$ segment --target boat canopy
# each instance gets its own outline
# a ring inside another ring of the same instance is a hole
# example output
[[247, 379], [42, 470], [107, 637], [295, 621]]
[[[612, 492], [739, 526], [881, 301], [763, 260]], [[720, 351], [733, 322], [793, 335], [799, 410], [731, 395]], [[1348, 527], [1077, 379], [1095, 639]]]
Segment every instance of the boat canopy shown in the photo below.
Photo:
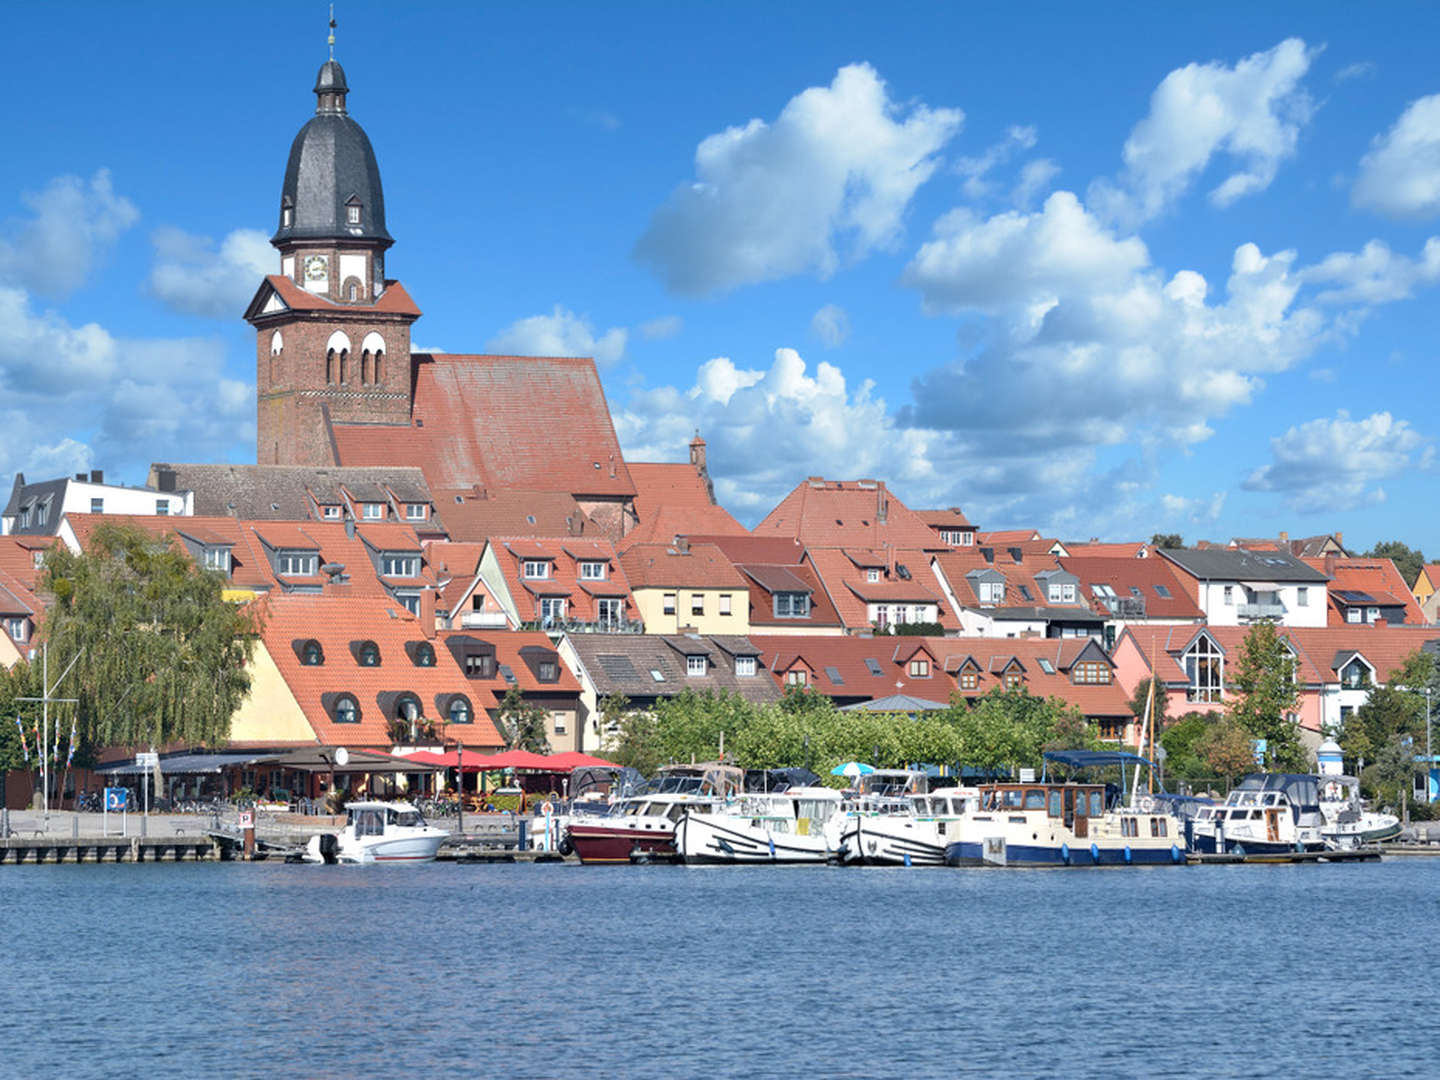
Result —
[[1058, 750], [1044, 752], [1043, 759], [1076, 768], [1087, 768], [1120, 765], [1126, 766], [1138, 764], [1149, 767], [1151, 763], [1148, 759], [1134, 754], [1118, 751]]
[[1274, 791], [1283, 792], [1295, 805], [1308, 807], [1317, 805], [1319, 801], [1319, 778], [1312, 774], [1263, 773], [1246, 775], [1236, 787], [1234, 791]]

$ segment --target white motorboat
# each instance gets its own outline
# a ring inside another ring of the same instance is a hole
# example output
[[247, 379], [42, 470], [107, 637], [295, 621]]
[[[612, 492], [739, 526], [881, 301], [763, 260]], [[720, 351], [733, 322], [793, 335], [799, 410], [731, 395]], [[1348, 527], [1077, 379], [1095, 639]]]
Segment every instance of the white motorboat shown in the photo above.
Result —
[[676, 823], [674, 843], [677, 853], [685, 863], [812, 863], [828, 861], [839, 850], [841, 825], [845, 819], [841, 792], [825, 787], [798, 787], [778, 793], [748, 793], [714, 808], [692, 807]]
[[624, 863], [636, 861], [676, 861], [679, 857], [674, 844], [676, 825], [690, 809], [712, 809], [738, 793], [743, 783], [743, 772], [732, 766], [717, 761], [692, 765], [664, 766], [655, 780], [641, 793], [610, 805], [609, 814], [570, 817], [558, 847], [564, 854], [573, 851], [583, 863]]
[[1365, 809], [1360, 795], [1358, 778], [1346, 775], [1325, 775], [1320, 777], [1319, 808], [1324, 823], [1321, 827], [1321, 836], [1329, 845], [1340, 848], [1352, 848], [1394, 839], [1400, 835], [1402, 828], [1399, 817]]
[[1201, 808], [1193, 822], [1193, 849], [1202, 853], [1272, 854], [1322, 850], [1329, 846], [1321, 832], [1326, 824], [1320, 808], [1319, 777], [1312, 774], [1263, 773], [1246, 775], [1221, 805]]
[[955, 840], [960, 819], [977, 806], [978, 789], [971, 787], [953, 787], [905, 797], [903, 807], [887, 812], [856, 812], [847, 817], [841, 841], [841, 859], [848, 864], [875, 865], [945, 865], [947, 846]]
[[311, 837], [303, 856], [304, 861], [314, 863], [405, 863], [433, 861], [450, 833], [428, 824], [418, 809], [408, 802], [359, 801], [346, 804], [347, 823], [339, 833], [325, 833]]

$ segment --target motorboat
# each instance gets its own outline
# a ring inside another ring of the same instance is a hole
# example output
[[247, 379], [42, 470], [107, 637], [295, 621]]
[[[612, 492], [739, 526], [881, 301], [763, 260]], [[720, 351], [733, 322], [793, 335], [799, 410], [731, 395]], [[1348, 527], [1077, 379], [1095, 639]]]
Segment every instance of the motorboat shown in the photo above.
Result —
[[1346, 775], [1326, 775], [1319, 778], [1319, 809], [1324, 822], [1321, 828], [1321, 837], [1331, 846], [1339, 848], [1351, 848], [1395, 839], [1401, 834], [1402, 826], [1399, 817], [1366, 809], [1360, 796], [1358, 778]]
[[574, 852], [582, 863], [625, 863], [635, 861], [679, 861], [674, 842], [676, 825], [688, 810], [712, 808], [741, 793], [743, 773], [733, 766], [718, 762], [665, 766], [643, 791], [609, 805], [609, 813], [571, 817], [558, 844], [562, 853]]
[[683, 863], [822, 863], [835, 856], [840, 846], [841, 825], [844, 820], [842, 793], [829, 787], [790, 787], [782, 792], [749, 792], [715, 807], [690, 806], [676, 824], [674, 846]]
[[310, 838], [302, 858], [309, 863], [345, 863], [358, 864], [428, 862], [435, 859], [439, 849], [451, 834], [445, 830], [429, 825], [416, 807], [408, 802], [361, 801], [346, 803], [347, 823], [339, 833], [323, 833]]
[[899, 807], [889, 812], [858, 812], [848, 815], [841, 840], [841, 860], [847, 864], [940, 866], [945, 864], [947, 846], [956, 838], [959, 821], [977, 806], [979, 791], [973, 787], [952, 787], [904, 797]]
[[[956, 820], [956, 836], [946, 847], [946, 863], [952, 866], [1027, 866], [1176, 865], [1186, 861], [1182, 823], [1164, 800], [1136, 791], [1125, 799], [1124, 769], [1150, 765], [1144, 757], [1122, 752], [1069, 750], [1045, 752], [1046, 772], [1040, 780], [979, 784], [975, 808]], [[1121, 785], [1047, 779], [1051, 764], [1083, 769], [1120, 766]]]
[[1268, 854], [1325, 850], [1328, 845], [1323, 833], [1326, 823], [1320, 804], [1320, 777], [1310, 774], [1259, 773], [1246, 775], [1221, 805], [1202, 808], [1193, 821], [1193, 850], [1201, 853]]

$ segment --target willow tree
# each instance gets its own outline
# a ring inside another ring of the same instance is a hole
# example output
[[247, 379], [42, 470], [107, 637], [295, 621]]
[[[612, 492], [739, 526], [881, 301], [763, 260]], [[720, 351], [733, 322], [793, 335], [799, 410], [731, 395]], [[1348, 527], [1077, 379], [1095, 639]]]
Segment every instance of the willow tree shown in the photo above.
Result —
[[56, 695], [76, 699], [81, 739], [93, 745], [137, 747], [175, 743], [205, 746], [227, 741], [232, 717], [250, 687], [247, 665], [253, 651], [258, 628], [253, 604], [243, 609], [223, 599], [224, 575], [200, 569], [177, 544], [132, 527], [107, 522], [95, 530], [86, 552], [77, 555], [59, 546], [47, 556], [43, 586], [55, 599], [44, 624], [52, 677], [74, 659], [75, 664]]

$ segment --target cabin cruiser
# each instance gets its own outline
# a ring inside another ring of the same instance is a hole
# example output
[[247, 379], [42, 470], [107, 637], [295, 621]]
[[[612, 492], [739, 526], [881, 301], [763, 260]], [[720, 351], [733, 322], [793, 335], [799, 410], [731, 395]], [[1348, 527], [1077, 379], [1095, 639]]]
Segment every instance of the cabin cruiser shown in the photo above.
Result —
[[1321, 828], [1322, 837], [1331, 847], [1350, 848], [1396, 839], [1402, 831], [1401, 822], [1395, 815], [1366, 810], [1360, 796], [1358, 778], [1346, 775], [1324, 775], [1319, 778], [1319, 809], [1324, 822]]
[[848, 864], [873, 865], [945, 865], [947, 845], [956, 837], [959, 820], [977, 806], [979, 791], [972, 787], [954, 787], [905, 796], [902, 808], [891, 812], [858, 812], [848, 817], [841, 845], [841, 859]]
[[735, 767], [717, 762], [666, 766], [644, 790], [611, 805], [608, 814], [571, 818], [559, 843], [561, 852], [573, 851], [583, 863], [621, 863], [643, 860], [679, 860], [674, 844], [676, 824], [688, 810], [713, 808], [740, 793], [744, 774]]
[[1193, 849], [1202, 853], [1270, 854], [1323, 850], [1327, 844], [1322, 832], [1326, 822], [1320, 807], [1319, 778], [1312, 774], [1261, 773], [1247, 775], [1229, 794], [1224, 804], [1200, 809], [1193, 823]]
[[311, 837], [302, 856], [306, 863], [349, 863], [356, 864], [426, 862], [434, 860], [440, 847], [451, 836], [448, 832], [428, 824], [418, 809], [408, 802], [359, 801], [346, 804], [347, 823], [339, 833], [325, 833]]
[[1052, 763], [1079, 769], [1120, 766], [1122, 783], [1119, 787], [1098, 783], [1047, 780], [979, 784], [976, 808], [957, 819], [957, 835], [946, 847], [946, 863], [952, 866], [1031, 866], [1170, 865], [1185, 861], [1182, 823], [1163, 800], [1136, 793], [1128, 802], [1122, 801], [1125, 767], [1149, 766], [1148, 760], [1130, 753], [1074, 750], [1045, 752], [1047, 772]]
[[684, 863], [822, 863], [834, 856], [840, 845], [841, 823], [845, 820], [841, 792], [826, 787], [790, 787], [782, 792], [746, 793], [715, 807], [690, 806], [676, 824], [674, 846]]

